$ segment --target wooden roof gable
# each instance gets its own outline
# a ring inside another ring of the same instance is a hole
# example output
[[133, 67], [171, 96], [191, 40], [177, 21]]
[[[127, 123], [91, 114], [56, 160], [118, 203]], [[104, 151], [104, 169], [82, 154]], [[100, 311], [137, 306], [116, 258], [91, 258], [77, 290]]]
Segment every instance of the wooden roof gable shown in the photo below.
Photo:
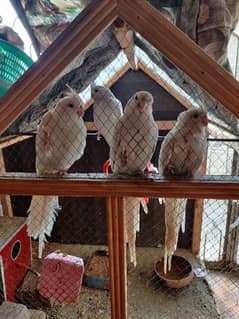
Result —
[[239, 98], [239, 84], [230, 74], [221, 67], [181, 31], [160, 14], [160, 12], [149, 4], [146, 0], [95, 0], [87, 7], [52, 44], [39, 59], [11, 88], [0, 100], [1, 121], [0, 126], [1, 132], [4, 132], [8, 127], [32, 102], [36, 98], [46, 89], [50, 82], [56, 78], [62, 70], [87, 48], [88, 45], [93, 42], [95, 38], [111, 25], [114, 20], [118, 17], [125, 21], [137, 32], [138, 32], [149, 42], [171, 61], [186, 73], [211, 95], [221, 103], [237, 117], [239, 114], [238, 102]]

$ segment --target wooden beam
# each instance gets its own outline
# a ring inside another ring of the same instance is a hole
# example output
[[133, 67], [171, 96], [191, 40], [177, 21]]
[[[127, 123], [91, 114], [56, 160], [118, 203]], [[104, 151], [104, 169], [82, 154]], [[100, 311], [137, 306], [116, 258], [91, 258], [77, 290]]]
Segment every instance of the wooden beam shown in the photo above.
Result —
[[[156, 121], [156, 123], [158, 127], [158, 129], [163, 131], [164, 130], [169, 131], [167, 130], [171, 130], [174, 126], [176, 122], [177, 121]], [[97, 131], [97, 129], [94, 123], [95, 122], [85, 122], [86, 127], [88, 131]]]
[[[194, 216], [193, 225], [192, 244], [192, 252], [195, 256], [196, 255], [198, 254], [200, 249], [201, 235], [202, 224], [203, 220], [204, 200], [202, 199], [196, 199], [195, 201]], [[208, 149], [203, 163], [200, 169], [200, 173], [202, 177], [203, 176], [206, 174], [207, 168], [207, 159]]]
[[31, 68], [27, 70], [19, 80], [15, 83], [12, 86], [0, 100], [0, 109], [1, 115], [0, 132], [5, 131], [14, 121], [20, 114], [24, 112], [31, 103], [47, 88], [51, 81], [55, 79], [63, 69], [88, 47], [96, 37], [106, 29], [114, 20], [117, 16], [117, 4], [115, 0], [95, 0], [88, 6], [82, 12], [62, 33], [51, 45]]
[[125, 207], [125, 203], [124, 198], [120, 197], [117, 198], [118, 202], [118, 215], [117, 222], [118, 220], [119, 244], [119, 254], [120, 276], [120, 283], [121, 303], [121, 318], [123, 319], [127, 319], [127, 269], [126, 248], [126, 224]]
[[142, 62], [144, 61], [139, 60], [138, 63], [138, 67], [163, 88], [172, 96], [181, 104], [187, 109], [189, 109], [193, 107], [191, 103], [184, 97], [173, 88], [157, 74], [152, 71], [149, 67]]
[[108, 197], [107, 200], [107, 211], [108, 233], [109, 246], [110, 268], [110, 276], [111, 298], [112, 319], [127, 319], [127, 281], [126, 274], [127, 270], [126, 261], [126, 253], [125, 230], [125, 220], [123, 198], [117, 197]]
[[152, 6], [147, 1], [137, 0], [133, 1], [129, 0], [118, 0], [119, 17], [127, 22], [135, 31], [139, 33], [172, 62], [180, 68], [211, 95], [235, 115], [239, 118], [239, 109], [238, 105], [239, 95], [239, 82], [234, 78], [211, 58], [194, 42], [186, 35], [174, 25], [161, 15], [159, 11]]
[[118, 305], [118, 304], [116, 296], [116, 288], [114, 272], [115, 270], [115, 265], [114, 244], [114, 237], [113, 216], [113, 210], [112, 199], [113, 198], [109, 197], [106, 202], [107, 219], [108, 233], [108, 238], [109, 256], [110, 276], [110, 287], [111, 307], [111, 317], [112, 319], [116, 319], [118, 310], [117, 311]]
[[[12, 208], [11, 201], [9, 194], [1, 194], [0, 192], [0, 202], [2, 206], [3, 216], [13, 217], [13, 212]], [[0, 150], [0, 171], [1, 173], [5, 173], [6, 171], [4, 159], [3, 153], [1, 149]]]
[[146, 197], [156, 198], [161, 197], [184, 198], [189, 198], [193, 199], [198, 198], [223, 199], [239, 199], [239, 176], [206, 176], [195, 179], [181, 179], [176, 180], [164, 179], [159, 174], [150, 175], [144, 179], [134, 178], [136, 177], [119, 178], [109, 175], [93, 173], [91, 174], [68, 174], [64, 177], [60, 178], [54, 177], [50, 178], [44, 177], [37, 177], [36, 174], [26, 173], [15, 173], [0, 174], [0, 194], [23, 195], [35, 195], [39, 194], [46, 195], [73, 196], [105, 197], [112, 196], [119, 196]]
[[10, 146], [23, 141], [32, 137], [32, 135], [21, 135], [19, 136], [15, 135], [11, 135], [13, 136], [8, 136], [0, 139], [0, 149], [2, 149]]

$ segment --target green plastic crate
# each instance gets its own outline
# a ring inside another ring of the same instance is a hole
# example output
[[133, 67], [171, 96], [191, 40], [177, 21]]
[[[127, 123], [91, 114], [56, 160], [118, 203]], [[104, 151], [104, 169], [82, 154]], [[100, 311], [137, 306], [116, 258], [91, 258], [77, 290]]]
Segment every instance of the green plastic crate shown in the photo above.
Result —
[[32, 59], [28, 56], [21, 50], [16, 47], [5, 41], [0, 39], [0, 96], [4, 95], [7, 90], [8, 90], [13, 83], [17, 81], [20, 76], [31, 66], [33, 62]]

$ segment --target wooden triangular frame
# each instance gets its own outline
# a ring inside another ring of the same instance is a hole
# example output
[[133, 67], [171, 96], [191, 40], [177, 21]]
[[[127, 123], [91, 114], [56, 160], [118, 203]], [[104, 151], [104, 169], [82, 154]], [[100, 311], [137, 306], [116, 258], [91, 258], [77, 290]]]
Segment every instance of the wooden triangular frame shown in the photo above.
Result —
[[170, 60], [187, 74], [211, 95], [221, 103], [236, 116], [239, 117], [238, 99], [239, 101], [239, 83], [226, 71], [221, 67], [181, 31], [162, 16], [158, 10], [153, 7], [145, 0], [94, 0], [83, 11], [52, 44], [39, 59], [10, 89], [0, 100], [0, 110], [1, 114], [0, 133], [4, 132], [14, 121], [47, 87], [73, 59], [83, 52], [94, 39], [110, 26], [113, 21], [118, 17], [124, 20], [137, 32], [138, 32], [149, 42]]

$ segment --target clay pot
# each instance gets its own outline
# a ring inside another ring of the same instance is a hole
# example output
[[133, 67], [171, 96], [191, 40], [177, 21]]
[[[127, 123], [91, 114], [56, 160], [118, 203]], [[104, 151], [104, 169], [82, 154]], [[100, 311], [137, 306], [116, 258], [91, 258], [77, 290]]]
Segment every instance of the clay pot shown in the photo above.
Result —
[[173, 255], [172, 260], [171, 271], [168, 271], [165, 275], [164, 270], [164, 259], [163, 257], [159, 259], [155, 262], [155, 271], [158, 276], [163, 280], [168, 287], [173, 288], [180, 288], [184, 287], [189, 284], [190, 284], [193, 278], [193, 271], [191, 263], [184, 257], [176, 255]]

